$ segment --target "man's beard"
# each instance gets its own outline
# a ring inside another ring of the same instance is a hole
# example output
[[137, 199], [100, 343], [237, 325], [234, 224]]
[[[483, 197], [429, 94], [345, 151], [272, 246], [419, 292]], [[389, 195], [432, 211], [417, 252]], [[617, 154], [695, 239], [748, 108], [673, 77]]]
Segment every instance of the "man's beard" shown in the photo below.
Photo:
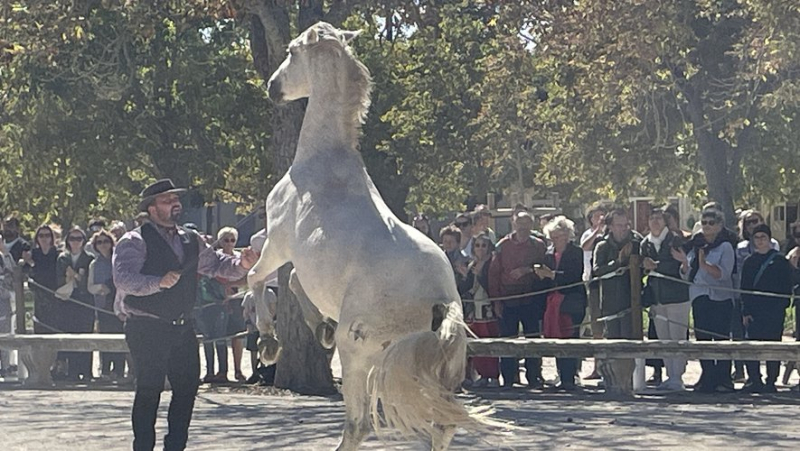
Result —
[[182, 209], [180, 208], [173, 208], [170, 212], [170, 213], [169, 217], [172, 222], [177, 223], [182, 213]]
[[178, 221], [182, 213], [182, 209], [178, 208], [173, 208], [167, 213], [158, 212], [158, 218], [162, 223], [167, 224], [177, 224]]

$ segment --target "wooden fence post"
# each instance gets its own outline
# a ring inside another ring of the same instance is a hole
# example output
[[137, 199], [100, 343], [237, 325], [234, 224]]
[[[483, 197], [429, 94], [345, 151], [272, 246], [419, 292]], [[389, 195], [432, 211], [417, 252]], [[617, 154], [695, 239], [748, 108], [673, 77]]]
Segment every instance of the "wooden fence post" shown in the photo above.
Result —
[[24, 275], [21, 266], [15, 266], [13, 270], [12, 281], [14, 289], [15, 295], [16, 323], [16, 334], [26, 334], [26, 315], [24, 289]]
[[637, 340], [643, 340], [643, 313], [641, 301], [642, 283], [641, 263], [642, 259], [640, 255], [631, 255], [629, 265], [631, 296], [631, 308], [632, 336], [626, 338]]

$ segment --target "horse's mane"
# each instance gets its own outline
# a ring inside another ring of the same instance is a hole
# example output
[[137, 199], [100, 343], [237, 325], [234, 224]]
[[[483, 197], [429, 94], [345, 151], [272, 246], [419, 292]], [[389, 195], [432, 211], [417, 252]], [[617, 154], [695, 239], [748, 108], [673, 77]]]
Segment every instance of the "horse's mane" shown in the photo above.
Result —
[[348, 104], [356, 114], [356, 118], [359, 124], [363, 124], [365, 120], [371, 102], [370, 97], [372, 84], [370, 72], [364, 64], [360, 62], [354, 54], [350, 46], [333, 37], [327, 38], [320, 35], [320, 41], [310, 46], [308, 50], [323, 48], [329, 49], [340, 55], [345, 54], [349, 64], [346, 64], [347, 78], [351, 83], [346, 87], [351, 91], [346, 94], [346, 99], [353, 99]]

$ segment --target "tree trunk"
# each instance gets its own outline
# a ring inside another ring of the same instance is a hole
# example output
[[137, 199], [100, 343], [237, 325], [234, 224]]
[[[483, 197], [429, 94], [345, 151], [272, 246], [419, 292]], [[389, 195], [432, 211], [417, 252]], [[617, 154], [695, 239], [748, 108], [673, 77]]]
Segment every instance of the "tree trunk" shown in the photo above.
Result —
[[736, 219], [734, 215], [733, 196], [733, 189], [734, 177], [730, 175], [740, 168], [730, 168], [729, 157], [730, 153], [730, 145], [718, 137], [715, 130], [705, 116], [703, 100], [700, 93], [702, 89], [693, 85], [691, 81], [683, 81], [682, 90], [686, 98], [685, 109], [692, 126], [697, 145], [699, 162], [706, 177], [709, 199], [721, 203], [725, 216], [726, 224], [733, 229]]

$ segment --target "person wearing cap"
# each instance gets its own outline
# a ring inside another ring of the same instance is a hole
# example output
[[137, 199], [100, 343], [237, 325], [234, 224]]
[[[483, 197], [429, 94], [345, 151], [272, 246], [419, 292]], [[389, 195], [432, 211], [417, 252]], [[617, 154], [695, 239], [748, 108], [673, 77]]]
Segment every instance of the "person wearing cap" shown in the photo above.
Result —
[[[734, 288], [740, 288], [741, 284], [741, 273], [745, 259], [755, 252], [755, 246], [752, 240], [752, 233], [756, 226], [766, 223], [760, 211], [749, 209], [740, 213], [739, 218], [739, 226], [740, 240], [735, 247], [736, 269], [733, 274]], [[742, 313], [742, 298], [740, 294], [734, 293], [734, 309], [731, 324], [731, 335], [734, 340], [740, 340], [745, 338]], [[738, 360], [734, 362], [734, 373], [732, 377], [735, 382], [745, 382], [744, 367], [744, 362]], [[772, 238], [771, 243], [773, 249], [778, 250], [780, 249], [779, 243]]]
[[[770, 226], [760, 223], [751, 230], [750, 240], [753, 244], [754, 252], [746, 258], [742, 266], [741, 279], [742, 290], [782, 294], [787, 297], [775, 297], [753, 293], [742, 293], [742, 311], [743, 321], [749, 340], [766, 341], [782, 341], [782, 336], [786, 310], [789, 306], [789, 296], [792, 291], [792, 275], [793, 269], [784, 255], [774, 249]], [[770, 361], [766, 363], [767, 371], [766, 384], [761, 378], [760, 361], [746, 361], [748, 381], [742, 391], [753, 393], [773, 393], [777, 391], [775, 386], [780, 370], [780, 361]]]
[[168, 432], [164, 439], [164, 450], [183, 450], [186, 446], [194, 402], [198, 387], [200, 370], [198, 344], [192, 321], [192, 312], [196, 299], [198, 274], [214, 277], [243, 278], [256, 261], [255, 252], [246, 248], [238, 258], [217, 253], [200, 239], [196, 232], [176, 226], [183, 209], [178, 195], [186, 190], [176, 188], [170, 179], [156, 181], [141, 192], [140, 210], [148, 213], [149, 221], [124, 235], [118, 244], [113, 259], [113, 276], [117, 289], [114, 309], [125, 322], [125, 334], [134, 365], [136, 388], [132, 412], [133, 446], [134, 451], [155, 449], [155, 424], [165, 376], [173, 389], [168, 416]]

